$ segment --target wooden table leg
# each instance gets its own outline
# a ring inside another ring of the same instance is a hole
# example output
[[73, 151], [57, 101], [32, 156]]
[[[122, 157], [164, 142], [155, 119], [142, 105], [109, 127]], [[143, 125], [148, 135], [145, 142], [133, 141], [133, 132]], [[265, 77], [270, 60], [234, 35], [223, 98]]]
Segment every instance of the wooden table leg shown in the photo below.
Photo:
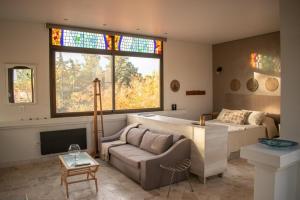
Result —
[[97, 178], [95, 178], [95, 179], [96, 192], [98, 192], [98, 187]]
[[65, 181], [66, 192], [67, 198], [69, 198], [69, 194], [68, 185], [67, 178], [65, 176], [64, 183]]

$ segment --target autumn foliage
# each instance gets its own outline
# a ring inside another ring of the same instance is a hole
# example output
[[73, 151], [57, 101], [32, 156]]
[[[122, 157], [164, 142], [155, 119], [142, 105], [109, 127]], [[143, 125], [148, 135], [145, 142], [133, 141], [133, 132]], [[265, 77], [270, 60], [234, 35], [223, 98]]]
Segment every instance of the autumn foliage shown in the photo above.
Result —
[[[113, 103], [112, 64], [112, 56], [108, 55], [83, 54], [56, 52], [56, 105], [58, 113], [67, 112], [76, 112], [93, 111], [93, 81], [96, 77], [101, 80], [102, 88], [101, 87], [102, 96], [103, 110], [112, 110], [113, 108], [112, 101]], [[129, 109], [156, 108], [160, 106], [160, 92], [159, 83], [160, 79], [158, 71], [153, 71], [153, 73], [145, 75], [138, 72], [138, 67], [134, 66], [129, 60], [128, 57], [122, 56], [115, 56], [115, 110]]]

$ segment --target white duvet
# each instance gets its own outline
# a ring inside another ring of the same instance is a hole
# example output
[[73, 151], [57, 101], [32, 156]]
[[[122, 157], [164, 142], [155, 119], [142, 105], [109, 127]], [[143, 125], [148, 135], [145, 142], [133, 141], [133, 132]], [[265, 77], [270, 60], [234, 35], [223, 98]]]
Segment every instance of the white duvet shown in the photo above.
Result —
[[216, 120], [212, 120], [206, 121], [206, 124], [211, 124], [227, 126], [228, 128], [228, 158], [232, 152], [234, 152], [239, 151], [241, 147], [248, 145], [257, 143], [258, 142], [258, 138], [266, 137], [266, 130], [264, 126], [260, 125], [241, 125], [230, 123], [225, 123], [215, 119]]

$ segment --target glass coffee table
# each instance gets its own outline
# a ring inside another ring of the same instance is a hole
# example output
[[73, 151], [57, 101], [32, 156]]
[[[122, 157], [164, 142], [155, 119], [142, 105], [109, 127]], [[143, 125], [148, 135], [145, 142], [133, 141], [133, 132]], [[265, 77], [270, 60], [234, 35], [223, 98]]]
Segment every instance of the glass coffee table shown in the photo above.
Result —
[[[65, 184], [67, 198], [69, 198], [69, 193], [68, 188], [69, 184], [77, 183], [80, 182], [94, 180], [95, 182], [96, 190], [98, 193], [98, 186], [97, 182], [96, 173], [99, 167], [99, 163], [91, 157], [88, 153], [84, 152], [80, 152], [80, 154], [76, 156], [76, 161], [74, 155], [67, 154], [63, 155], [60, 155], [59, 158], [61, 169], [61, 185]], [[71, 181], [68, 180], [69, 177], [75, 176], [79, 176], [80, 175], [86, 175], [86, 177], [82, 179]]]

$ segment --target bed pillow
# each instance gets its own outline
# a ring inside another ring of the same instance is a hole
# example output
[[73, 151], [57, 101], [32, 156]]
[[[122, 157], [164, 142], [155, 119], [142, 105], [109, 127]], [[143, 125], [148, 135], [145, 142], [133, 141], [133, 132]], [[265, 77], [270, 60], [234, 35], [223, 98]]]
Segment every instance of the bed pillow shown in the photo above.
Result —
[[225, 112], [221, 120], [223, 122], [228, 123], [232, 123], [241, 125], [245, 124], [246, 121], [248, 116], [250, 113], [247, 111], [231, 111], [229, 112]]
[[[263, 121], [265, 118], [265, 113], [261, 111], [249, 111], [251, 112], [246, 121], [246, 124], [255, 125], [261, 125]], [[245, 111], [247, 110], [242, 110]]]
[[267, 133], [267, 137], [271, 139], [275, 137], [279, 136], [278, 131], [275, 124], [274, 119], [269, 117], [265, 117], [265, 118], [262, 123], [263, 126], [266, 127]]
[[224, 118], [224, 114], [228, 112], [232, 112], [236, 110], [223, 109], [225, 108], [223, 108], [217, 117], [217, 121], [218, 120], [222, 121]]

